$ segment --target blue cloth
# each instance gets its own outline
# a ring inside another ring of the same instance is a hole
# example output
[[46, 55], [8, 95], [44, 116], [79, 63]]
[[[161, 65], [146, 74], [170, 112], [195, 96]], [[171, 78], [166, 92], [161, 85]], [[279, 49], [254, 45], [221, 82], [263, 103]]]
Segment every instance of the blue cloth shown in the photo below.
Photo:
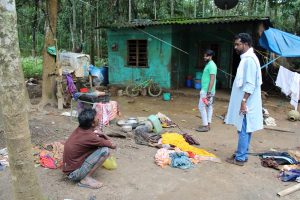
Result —
[[262, 101], [261, 98], [261, 90], [260, 86], [259, 79], [257, 79], [258, 71], [260, 68], [256, 66], [255, 60], [251, 58], [247, 58], [247, 59], [244, 63], [243, 68], [244, 66], [243, 73], [243, 83], [241, 87], [238, 87], [236, 81], [238, 80], [235, 78], [232, 88], [228, 109], [225, 121], [226, 124], [231, 124], [235, 126], [239, 132], [241, 131], [244, 117], [244, 115], [240, 114], [240, 108], [243, 97], [245, 92], [251, 94], [247, 100], [246, 105], [248, 110], [247, 115], [247, 125], [246, 132], [252, 132], [263, 129]]
[[295, 35], [272, 28], [267, 29], [269, 30], [264, 31], [262, 35], [259, 40], [259, 43], [262, 47], [283, 57], [300, 57], [300, 47], [299, 49], [300, 43], [300, 37]]
[[251, 140], [252, 133], [250, 132], [246, 132], [247, 123], [246, 116], [244, 116], [242, 127], [242, 130], [240, 131], [238, 131], [239, 138], [238, 141], [238, 145], [237, 150], [235, 155], [235, 159], [239, 161], [246, 161], [248, 158], [248, 151]]
[[296, 179], [300, 177], [300, 170], [298, 169], [293, 169], [291, 170], [282, 172], [280, 175], [280, 179], [284, 182], [291, 181], [296, 181]]
[[189, 158], [188, 158], [184, 152], [175, 152], [170, 154], [171, 162], [171, 167], [176, 168], [184, 169], [188, 169], [192, 167], [193, 167], [193, 165]]

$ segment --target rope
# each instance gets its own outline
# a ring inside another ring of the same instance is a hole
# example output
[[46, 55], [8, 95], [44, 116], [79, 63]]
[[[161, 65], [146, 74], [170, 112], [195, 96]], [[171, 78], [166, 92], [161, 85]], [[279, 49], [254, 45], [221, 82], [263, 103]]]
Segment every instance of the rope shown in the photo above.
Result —
[[189, 55], [189, 53], [171, 44], [153, 35], [145, 31], [138, 28], [134, 28], [154, 38], [172, 47], [188, 55]]

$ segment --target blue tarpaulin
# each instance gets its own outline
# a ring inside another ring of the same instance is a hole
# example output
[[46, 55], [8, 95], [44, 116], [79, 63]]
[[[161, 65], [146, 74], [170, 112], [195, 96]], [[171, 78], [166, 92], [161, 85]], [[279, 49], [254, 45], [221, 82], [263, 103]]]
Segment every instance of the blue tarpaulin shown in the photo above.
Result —
[[267, 29], [269, 30], [264, 31], [262, 35], [259, 40], [259, 44], [264, 48], [282, 57], [300, 57], [300, 37], [297, 36], [277, 29], [271, 28]]

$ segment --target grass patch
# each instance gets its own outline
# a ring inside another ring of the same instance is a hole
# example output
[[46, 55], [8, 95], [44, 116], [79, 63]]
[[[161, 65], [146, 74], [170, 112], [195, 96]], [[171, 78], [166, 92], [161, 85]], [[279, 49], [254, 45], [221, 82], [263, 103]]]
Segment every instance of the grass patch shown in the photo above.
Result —
[[22, 67], [24, 74], [25, 78], [37, 78], [41, 79], [42, 77], [42, 66], [43, 62], [42, 57], [35, 57], [37, 58], [31, 57], [25, 57], [21, 58]]

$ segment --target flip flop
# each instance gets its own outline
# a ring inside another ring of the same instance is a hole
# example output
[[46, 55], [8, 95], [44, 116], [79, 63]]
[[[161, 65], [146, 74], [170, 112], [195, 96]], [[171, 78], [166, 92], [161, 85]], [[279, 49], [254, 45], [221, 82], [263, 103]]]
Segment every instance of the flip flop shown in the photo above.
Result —
[[80, 182], [76, 184], [80, 187], [92, 189], [98, 189], [102, 187], [103, 185], [103, 184], [99, 187], [94, 187], [90, 185], [81, 183]]

